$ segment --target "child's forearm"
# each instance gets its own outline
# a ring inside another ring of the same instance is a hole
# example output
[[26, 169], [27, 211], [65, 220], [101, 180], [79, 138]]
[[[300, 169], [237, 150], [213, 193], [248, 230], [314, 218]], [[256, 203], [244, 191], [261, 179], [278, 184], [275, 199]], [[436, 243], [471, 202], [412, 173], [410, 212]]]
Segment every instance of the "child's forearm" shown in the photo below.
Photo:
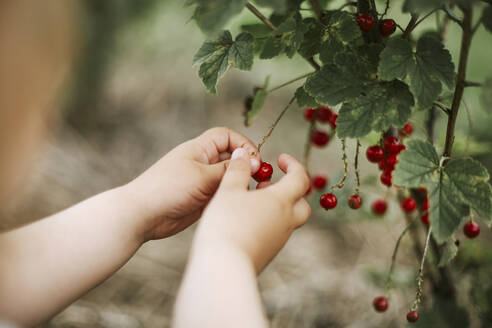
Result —
[[194, 245], [191, 257], [178, 297], [176, 304], [173, 327], [178, 328], [201, 327], [201, 328], [240, 327], [256, 328], [268, 326], [262, 308], [261, 300], [258, 290], [255, 271], [250, 259], [239, 251], [229, 248], [225, 245], [214, 245], [210, 243], [199, 243]]
[[115, 272], [130, 258], [143, 242], [135, 218], [137, 214], [132, 208], [123, 188], [118, 188], [98, 195], [60, 213], [27, 226], [0, 235], [0, 309], [0, 317], [8, 319], [22, 325], [33, 325], [47, 319]]

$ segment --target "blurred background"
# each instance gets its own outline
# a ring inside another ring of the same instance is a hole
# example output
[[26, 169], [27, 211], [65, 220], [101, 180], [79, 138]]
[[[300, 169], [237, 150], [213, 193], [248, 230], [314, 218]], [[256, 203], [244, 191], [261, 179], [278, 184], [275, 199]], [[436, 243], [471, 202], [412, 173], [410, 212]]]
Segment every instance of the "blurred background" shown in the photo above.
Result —
[[[294, 60], [256, 61], [252, 72], [229, 71], [219, 85], [217, 97], [207, 94], [197, 75], [197, 68], [191, 66], [192, 57], [205, 38], [191, 19], [192, 9], [177, 1], [87, 0], [79, 3], [79, 33], [77, 61], [74, 72], [63, 91], [59, 124], [38, 156], [21, 199], [16, 203], [1, 227], [7, 229], [50, 215], [92, 195], [127, 182], [143, 171], [176, 145], [214, 126], [229, 126], [259, 142], [298, 85], [294, 84], [270, 95], [262, 112], [250, 128], [243, 125], [244, 99], [270, 74], [272, 86], [312, 70], [305, 62], [298, 58]], [[379, 184], [375, 165], [369, 165], [362, 153], [361, 162], [363, 208], [357, 212], [349, 209], [344, 199], [353, 191], [352, 178], [339, 193], [340, 205], [334, 212], [323, 212], [316, 203], [320, 194], [312, 193], [309, 198], [313, 206], [313, 215], [308, 224], [296, 232], [285, 248], [261, 276], [259, 282], [267, 313], [273, 327], [398, 327], [405, 326], [405, 316], [415, 296], [415, 280], [419, 259], [415, 255], [411, 238], [405, 237], [400, 248], [395, 275], [396, 288], [392, 291], [389, 310], [383, 315], [375, 313], [372, 307], [372, 298], [384, 293], [384, 282], [395, 243], [406, 223], [396, 201], [391, 202], [390, 209], [384, 218], [375, 217], [370, 210], [370, 203], [375, 199], [396, 194], [394, 190], [388, 192]], [[119, 272], [47, 323], [46, 327], [169, 327], [174, 300], [185, 265], [194, 227], [171, 238], [146, 244]], [[466, 240], [458, 233], [461, 243], [459, 255], [452, 265], [460, 307], [459, 318], [452, 323], [441, 323], [423, 318], [428, 327], [485, 327], [484, 322], [492, 322], [492, 285], [488, 280], [492, 271], [491, 235], [482, 224], [482, 234], [475, 241]], [[456, 155], [471, 154], [492, 170], [492, 118], [480, 103], [480, 89], [471, 87], [466, 94], [458, 124]], [[282, 151], [302, 159], [308, 124], [302, 119], [302, 109], [292, 106], [262, 150], [263, 158], [273, 163]], [[334, 137], [327, 149], [313, 149], [310, 173], [328, 175], [332, 185], [343, 175], [340, 141]], [[492, 42], [490, 35], [481, 27], [475, 37], [469, 68], [469, 80], [481, 82], [491, 75]], [[456, 63], [461, 35], [457, 27], [451, 24], [445, 40]], [[246, 11], [229, 26], [235, 34], [242, 24], [256, 23], [256, 18]], [[395, 1], [389, 15], [404, 27], [410, 16], [398, 14], [401, 1]], [[425, 112], [415, 114], [416, 137], [425, 137], [424, 126]], [[445, 132], [445, 118], [441, 114], [436, 130], [436, 145], [442, 145]], [[433, 314], [436, 306], [426, 282], [424, 306]], [[436, 24], [430, 19], [417, 29], [423, 33]], [[373, 135], [362, 141], [363, 150], [378, 139]], [[348, 150], [351, 170], [355, 146], [350, 144]], [[417, 238], [423, 238], [426, 232], [421, 226], [415, 231]], [[337, 8], [342, 1], [332, 1], [332, 8]]]

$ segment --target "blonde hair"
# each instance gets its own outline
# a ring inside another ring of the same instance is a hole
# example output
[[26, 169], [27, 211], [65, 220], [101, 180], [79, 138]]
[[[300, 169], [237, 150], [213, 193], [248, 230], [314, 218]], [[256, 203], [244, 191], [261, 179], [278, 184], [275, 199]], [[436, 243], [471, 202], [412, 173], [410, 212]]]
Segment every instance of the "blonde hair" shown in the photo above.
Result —
[[47, 121], [52, 113], [57, 93], [70, 68], [74, 52], [74, 27], [76, 19], [73, 1], [63, 0], [3, 0], [0, 4], [0, 209], [5, 208], [20, 185], [27, 169], [46, 132]]

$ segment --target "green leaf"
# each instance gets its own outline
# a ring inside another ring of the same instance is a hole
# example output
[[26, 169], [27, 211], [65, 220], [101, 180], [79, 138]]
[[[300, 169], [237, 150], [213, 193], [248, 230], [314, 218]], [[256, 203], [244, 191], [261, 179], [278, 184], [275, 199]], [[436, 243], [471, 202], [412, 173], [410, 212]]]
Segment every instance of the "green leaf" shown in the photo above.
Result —
[[244, 32], [238, 35], [234, 42], [229, 31], [223, 31], [216, 40], [206, 40], [193, 59], [193, 64], [200, 64], [199, 75], [208, 91], [216, 95], [216, 88], [218, 81], [225, 73], [230, 66], [243, 70], [251, 70], [253, 63], [254, 39], [251, 34]]
[[458, 248], [455, 244], [454, 240], [452, 239], [447, 242], [446, 243], [443, 249], [438, 265], [438, 267], [444, 267], [448, 265], [456, 256], [458, 252]]
[[308, 58], [313, 56], [319, 53], [321, 48], [321, 39], [323, 32], [323, 25], [319, 23], [317, 19], [311, 17], [303, 20], [303, 23], [306, 28], [306, 31], [304, 35], [303, 40], [299, 49], [299, 53], [303, 56]]
[[409, 91], [407, 85], [399, 81], [385, 82], [372, 85], [364, 94], [349, 102], [344, 103], [340, 111], [337, 121], [337, 133], [340, 138], [360, 138], [372, 131], [383, 131], [388, 129], [391, 125], [400, 126], [406, 123], [411, 115], [411, 109], [414, 104], [413, 96]]
[[193, 0], [188, 2], [188, 4], [197, 4], [193, 17], [197, 24], [202, 31], [209, 34], [219, 32], [228, 21], [234, 16], [240, 13], [244, 8], [248, 0]]
[[454, 70], [454, 66], [449, 51], [444, 48], [440, 41], [432, 37], [425, 36], [419, 39], [416, 52], [413, 53], [409, 42], [400, 38], [396, 38], [389, 41], [386, 47], [381, 54], [381, 58], [378, 70], [380, 78], [384, 80], [403, 79], [408, 75], [410, 76], [410, 89], [417, 99], [418, 103], [420, 107], [430, 107], [442, 92], [442, 82], [450, 89], [453, 88], [455, 79]]
[[378, 70], [379, 77], [384, 80], [403, 79], [406, 77], [408, 67], [413, 65], [414, 61], [412, 46], [408, 40], [397, 37], [398, 38], [393, 38], [388, 41], [385, 49], [381, 52]]
[[492, 33], [492, 5], [490, 5], [485, 8], [485, 9], [482, 16], [482, 22], [486, 30]]
[[309, 77], [306, 82], [305, 89], [309, 94], [315, 98], [318, 103], [334, 106], [344, 101], [358, 97], [364, 90], [367, 84], [374, 83], [371, 79], [366, 67], [355, 54], [340, 54], [335, 57], [334, 64], [325, 65], [320, 70]]
[[318, 106], [318, 104], [315, 99], [311, 96], [305, 91], [304, 86], [301, 86], [296, 90], [295, 94], [298, 106], [301, 107], [309, 107], [313, 108]]
[[485, 168], [475, 160], [468, 158], [450, 160], [445, 167], [440, 167], [439, 159], [436, 151], [430, 143], [419, 140], [410, 140], [407, 145], [407, 150], [400, 155], [394, 176], [394, 184], [408, 188], [427, 187], [430, 203], [430, 218], [432, 231], [437, 241], [441, 243], [449, 239], [460, 225], [463, 218], [469, 215], [471, 206], [488, 224], [492, 223], [492, 190], [488, 183], [489, 175]]
[[492, 77], [489, 77], [484, 83], [482, 88], [482, 92], [480, 98], [482, 105], [483, 109], [487, 111], [488, 112], [492, 112]]
[[260, 59], [269, 59], [284, 53], [291, 59], [300, 47], [302, 43], [306, 29], [300, 18], [291, 16], [286, 19], [278, 26], [276, 30], [271, 32], [271, 36], [266, 41], [263, 50], [260, 55]]
[[265, 102], [266, 98], [268, 94], [267, 90], [269, 85], [270, 80], [270, 76], [266, 76], [264, 83], [262, 88], [256, 89], [255, 92], [252, 105], [250, 110], [247, 111], [246, 116], [245, 124], [246, 126], [250, 126], [252, 122], [258, 115], [261, 111]]
[[258, 24], [245, 24], [241, 25], [241, 31], [247, 32], [251, 34], [256, 38], [260, 38], [269, 36], [271, 32], [271, 31], [266, 25], [261, 23], [256, 23]]

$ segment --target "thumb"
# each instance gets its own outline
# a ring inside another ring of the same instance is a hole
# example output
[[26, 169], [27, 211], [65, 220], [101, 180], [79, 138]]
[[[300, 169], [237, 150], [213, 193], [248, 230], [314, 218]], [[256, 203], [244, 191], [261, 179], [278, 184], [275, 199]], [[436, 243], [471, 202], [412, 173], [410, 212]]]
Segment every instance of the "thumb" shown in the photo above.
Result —
[[248, 188], [251, 175], [251, 165], [249, 157], [245, 149], [241, 148], [236, 148], [232, 154], [230, 162], [228, 167], [222, 180], [221, 187], [230, 188], [242, 188], [246, 189]]

